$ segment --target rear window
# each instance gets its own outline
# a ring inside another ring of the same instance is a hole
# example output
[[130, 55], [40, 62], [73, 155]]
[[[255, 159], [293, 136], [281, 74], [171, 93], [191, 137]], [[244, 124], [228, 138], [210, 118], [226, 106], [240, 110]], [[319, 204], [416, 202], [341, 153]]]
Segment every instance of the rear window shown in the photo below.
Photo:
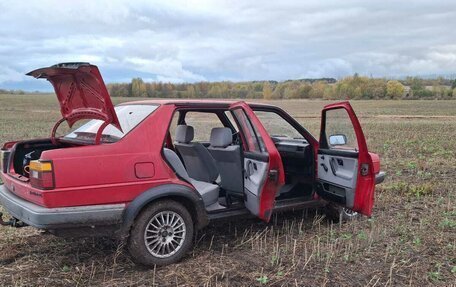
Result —
[[[122, 105], [115, 107], [115, 111], [122, 129], [122, 132], [112, 125], [108, 125], [102, 132], [101, 142], [116, 142], [122, 138], [132, 130], [158, 107], [157, 105]], [[93, 119], [84, 124], [68, 134], [64, 136], [64, 139], [92, 142], [95, 142], [96, 135], [98, 130], [103, 123], [103, 121]]]

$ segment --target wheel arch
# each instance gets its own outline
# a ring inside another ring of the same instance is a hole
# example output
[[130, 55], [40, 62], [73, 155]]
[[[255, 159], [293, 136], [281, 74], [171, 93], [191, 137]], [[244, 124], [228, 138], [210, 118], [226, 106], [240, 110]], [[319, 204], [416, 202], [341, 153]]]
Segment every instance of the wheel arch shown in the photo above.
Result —
[[161, 200], [168, 199], [176, 201], [184, 205], [190, 213], [194, 222], [196, 229], [200, 229], [206, 226], [209, 222], [208, 216], [201, 196], [194, 190], [187, 186], [176, 184], [164, 184], [150, 189], [142, 193], [128, 204], [122, 216], [122, 222], [120, 230], [120, 237], [127, 237], [135, 219], [143, 209], [152, 203]]

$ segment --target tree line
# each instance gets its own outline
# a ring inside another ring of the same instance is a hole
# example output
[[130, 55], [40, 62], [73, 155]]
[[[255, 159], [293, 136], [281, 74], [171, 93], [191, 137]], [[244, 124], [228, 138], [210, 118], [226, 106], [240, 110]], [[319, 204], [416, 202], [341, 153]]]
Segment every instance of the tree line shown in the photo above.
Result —
[[174, 83], [152, 82], [145, 82], [140, 78], [133, 78], [130, 83], [114, 83], [106, 85], [112, 97], [139, 97], [162, 98], [237, 98], [242, 99], [246, 98], [253, 99], [456, 99], [456, 81], [442, 78], [432, 79], [424, 79], [416, 77], [408, 77], [402, 80], [390, 80], [383, 78], [374, 78], [355, 75], [338, 80], [330, 78], [314, 79], [288, 80], [282, 82], [272, 81], [230, 82], [226, 81], [221, 82]]
[[[456, 99], [456, 80], [442, 78], [426, 79], [411, 76], [401, 80], [390, 80], [383, 78], [376, 78], [361, 76], [356, 74], [339, 80], [331, 78], [290, 80], [280, 82], [276, 81], [222, 82], [175, 83], [153, 82], [146, 82], [139, 78], [133, 78], [130, 83], [112, 83], [107, 85], [108, 91], [112, 97], [138, 97], [161, 98], [221, 98], [252, 99], [373, 99]], [[26, 92], [19, 90], [0, 90], [0, 94], [23, 94]]]

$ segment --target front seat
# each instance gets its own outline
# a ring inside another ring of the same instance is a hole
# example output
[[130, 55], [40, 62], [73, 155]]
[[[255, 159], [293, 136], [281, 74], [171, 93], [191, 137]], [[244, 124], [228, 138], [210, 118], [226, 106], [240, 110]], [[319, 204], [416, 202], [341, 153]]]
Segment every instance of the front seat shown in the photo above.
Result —
[[181, 161], [175, 152], [169, 149], [165, 148], [163, 150], [164, 157], [174, 170], [176, 174], [194, 186], [195, 188], [201, 196], [205, 205], [208, 210], [219, 207], [218, 201], [219, 195], [219, 186], [215, 184], [199, 181], [190, 178]]
[[214, 128], [211, 130], [210, 143], [208, 149], [212, 156], [214, 158], [220, 173], [220, 185], [223, 189], [232, 194], [243, 195], [244, 191], [243, 174], [243, 166], [240, 147], [239, 145], [232, 145], [232, 133], [231, 129], [225, 127], [223, 128]]
[[194, 130], [192, 126], [184, 125], [178, 125], [176, 129], [175, 139], [176, 143], [174, 145], [183, 161], [189, 176], [193, 179], [210, 183], [214, 183], [220, 175], [214, 159], [206, 148], [200, 143], [192, 141], [194, 137]]

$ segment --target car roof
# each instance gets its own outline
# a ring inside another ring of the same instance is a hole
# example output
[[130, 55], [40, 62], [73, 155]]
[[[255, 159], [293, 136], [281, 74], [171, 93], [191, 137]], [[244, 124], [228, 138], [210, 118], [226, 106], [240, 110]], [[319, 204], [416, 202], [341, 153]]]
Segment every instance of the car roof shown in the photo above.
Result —
[[[125, 102], [119, 105], [137, 104], [154, 105], [174, 105], [179, 107], [208, 108], [212, 108], [216, 107], [221, 108], [227, 108], [231, 105], [238, 102], [244, 102], [241, 100], [228, 100], [206, 99], [155, 99], [151, 100], [147, 100], [133, 101], [129, 102]], [[255, 108], [263, 107], [264, 108], [278, 108], [277, 106], [269, 104], [261, 103], [256, 103], [246, 102], [250, 107]]]

